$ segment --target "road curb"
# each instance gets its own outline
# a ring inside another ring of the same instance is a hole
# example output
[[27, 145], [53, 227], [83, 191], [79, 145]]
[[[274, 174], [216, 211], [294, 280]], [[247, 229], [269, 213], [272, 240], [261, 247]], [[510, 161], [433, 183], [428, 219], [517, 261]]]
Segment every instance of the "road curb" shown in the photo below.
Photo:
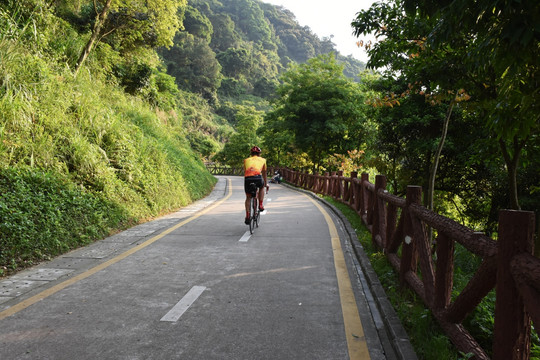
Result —
[[[329, 208], [342, 222], [348, 235], [348, 240], [354, 251], [355, 257], [359, 264], [361, 270], [358, 274], [362, 285], [368, 289], [373, 296], [373, 303], [370, 304], [369, 294], [366, 294], [368, 298], [368, 305], [371, 309], [373, 319], [379, 333], [379, 337], [385, 351], [391, 350], [393, 354], [386, 354], [388, 359], [394, 358], [401, 360], [417, 360], [418, 358], [411, 344], [408, 336], [386, 294], [361, 244], [357, 239], [356, 232], [346, 217], [342, 212], [333, 205], [313, 192], [295, 187], [288, 184], [282, 183], [282, 185], [307, 194], [321, 202]], [[388, 341], [393, 349], [388, 349]], [[371, 306], [376, 306], [376, 310]]]

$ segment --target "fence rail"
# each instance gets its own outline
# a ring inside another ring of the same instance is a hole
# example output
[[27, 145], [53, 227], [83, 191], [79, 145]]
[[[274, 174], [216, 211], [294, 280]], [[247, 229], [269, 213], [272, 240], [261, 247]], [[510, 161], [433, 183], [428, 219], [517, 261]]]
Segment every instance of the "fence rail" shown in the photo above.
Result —
[[243, 175], [243, 171], [242, 167], [235, 167], [225, 166], [210, 164], [206, 164], [206, 167], [209, 172], [214, 175], [234, 175], [238, 176]]
[[[386, 191], [386, 178], [381, 175], [376, 176], [375, 184], [371, 183], [367, 174], [362, 174], [360, 179], [355, 172], [349, 177], [343, 177], [341, 172], [322, 175], [304, 173], [285, 168], [280, 169], [285, 181], [317, 193], [327, 195], [347, 205], [358, 213], [371, 233], [373, 243], [384, 252], [388, 260], [399, 275], [400, 281], [413, 289], [431, 311], [447, 335], [460, 351], [473, 354], [475, 359], [489, 359], [488, 355], [462, 324], [468, 314], [472, 312], [492, 289], [496, 288], [495, 319], [492, 354], [494, 360], [530, 359], [530, 342], [531, 320], [536, 324], [540, 324], [540, 259], [533, 256], [535, 217], [534, 212], [501, 210], [499, 214], [499, 237], [497, 241], [429, 210], [421, 205], [422, 188], [417, 186], [408, 186], [405, 199], [395, 196]], [[454, 250], [456, 242], [482, 259], [481, 264], [469, 282], [456, 298], [452, 300], [454, 265]], [[427, 232], [428, 226], [436, 230], [436, 249], [434, 253]]]
[[[205, 165], [208, 171], [213, 175], [223, 175], [242, 176], [244, 175], [244, 171], [242, 167], [235, 167], [219, 165], [214, 164], [210, 163], [205, 164]], [[267, 172], [268, 175], [274, 174], [274, 171], [278, 169], [272, 167], [268, 167]]]

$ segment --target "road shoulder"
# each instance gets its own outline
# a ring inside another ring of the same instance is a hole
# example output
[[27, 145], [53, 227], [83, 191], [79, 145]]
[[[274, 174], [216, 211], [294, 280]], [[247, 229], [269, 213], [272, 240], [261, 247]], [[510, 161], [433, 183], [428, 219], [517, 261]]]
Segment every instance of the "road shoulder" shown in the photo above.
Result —
[[357, 298], [360, 314], [363, 322], [365, 321], [364, 327], [370, 348], [371, 359], [381, 359], [416, 360], [417, 356], [410, 342], [409, 338], [387, 296], [362, 246], [358, 240], [355, 231], [344, 214], [333, 205], [312, 192], [282, 183], [282, 185], [309, 195], [322, 203], [331, 210], [334, 215], [341, 221], [347, 235], [345, 241], [347, 246], [352, 248], [353, 259], [352, 259], [355, 276], [362, 294]]

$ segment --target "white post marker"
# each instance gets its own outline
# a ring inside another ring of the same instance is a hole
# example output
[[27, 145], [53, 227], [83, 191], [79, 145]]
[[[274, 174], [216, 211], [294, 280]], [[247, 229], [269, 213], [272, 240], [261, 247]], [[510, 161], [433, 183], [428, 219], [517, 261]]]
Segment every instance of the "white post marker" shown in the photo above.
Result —
[[162, 317], [160, 321], [175, 322], [180, 318], [206, 289], [206, 287], [202, 286], [194, 286], [166, 315]]

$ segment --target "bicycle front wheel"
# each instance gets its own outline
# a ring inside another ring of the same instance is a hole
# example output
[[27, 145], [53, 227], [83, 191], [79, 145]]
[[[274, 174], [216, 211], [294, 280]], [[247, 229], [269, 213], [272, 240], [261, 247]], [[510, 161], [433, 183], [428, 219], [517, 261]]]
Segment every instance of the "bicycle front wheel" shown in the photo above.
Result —
[[256, 197], [253, 197], [252, 200], [252, 217], [254, 225], [254, 227], [258, 227], [259, 213], [259, 211], [257, 201], [258, 201]]
[[253, 233], [255, 227], [255, 224], [254, 217], [252, 216], [250, 217], [249, 228], [250, 234], [254, 234]]
[[251, 202], [251, 211], [249, 224], [250, 234], [253, 234], [253, 232], [256, 226], [256, 218], [255, 214], [256, 214], [254, 207], [255, 204], [254, 197], [252, 197]]

